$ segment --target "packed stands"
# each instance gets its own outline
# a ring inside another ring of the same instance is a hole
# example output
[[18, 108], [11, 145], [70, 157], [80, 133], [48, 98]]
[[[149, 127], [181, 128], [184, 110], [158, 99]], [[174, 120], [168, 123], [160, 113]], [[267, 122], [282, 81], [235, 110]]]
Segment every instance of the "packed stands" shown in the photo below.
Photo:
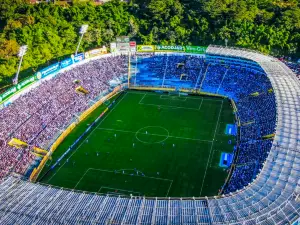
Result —
[[[136, 76], [132, 77], [131, 83], [138, 86], [152, 86], [196, 89], [208, 92], [227, 96], [235, 101], [237, 109], [236, 114], [240, 121], [238, 146], [235, 151], [235, 159], [231, 176], [223, 188], [223, 194], [216, 197], [168, 199], [134, 197], [126, 198], [119, 196], [112, 197], [95, 194], [65, 190], [28, 182], [18, 178], [8, 177], [0, 185], [0, 224], [194, 224], [290, 224], [300, 216], [300, 183], [299, 179], [300, 169], [300, 110], [300, 84], [294, 73], [278, 60], [255, 52], [211, 46], [207, 49], [207, 57], [163, 54], [137, 56], [131, 65], [136, 65]], [[126, 72], [126, 57], [118, 57], [96, 61], [75, 68], [44, 83], [33, 91], [23, 96], [11, 105], [0, 112], [0, 118], [8, 123], [0, 123], [1, 154], [5, 157], [1, 166], [1, 177], [13, 171], [27, 167], [31, 160], [22, 159], [30, 156], [27, 149], [17, 150], [5, 145], [10, 135], [19, 138], [31, 144], [42, 147], [75, 116], [87, 108], [91, 101], [107, 89], [109, 80]], [[80, 84], [90, 92], [87, 96], [74, 92], [74, 80], [80, 80]], [[53, 95], [54, 89], [58, 94]]]
[[282, 58], [280, 60], [288, 66], [296, 75], [300, 80], [300, 61], [299, 59], [298, 63], [287, 61]]
[[[224, 60], [221, 62], [216, 59], [205, 59], [201, 56], [177, 55], [160, 54], [155, 56], [147, 56], [143, 55], [138, 60], [138, 72], [135, 79], [135, 85], [141, 85], [172, 87], [188, 88], [190, 89], [201, 88], [202, 91], [224, 95], [234, 99], [238, 110], [238, 116], [242, 125], [239, 130], [239, 149], [236, 153], [238, 157], [233, 175], [226, 190], [223, 191], [226, 193], [241, 189], [255, 178], [267, 157], [272, 145], [272, 140], [263, 140], [264, 136], [271, 135], [275, 133], [276, 111], [275, 98], [271, 83], [267, 77], [266, 73], [249, 68], [247, 64], [241, 65], [233, 65]], [[182, 74], [186, 74], [186, 78], [182, 80]], [[260, 154], [259, 158], [255, 157]]]
[[[127, 57], [123, 56], [116, 56], [93, 61], [60, 74], [54, 78], [43, 82], [38, 87], [31, 91], [26, 93], [11, 104], [0, 111], [0, 179], [10, 172], [14, 172], [24, 174], [28, 167], [35, 157], [30, 151], [31, 146], [36, 146], [41, 148], [45, 148], [49, 147], [49, 143], [67, 127], [71, 120], [79, 116], [85, 110], [103, 93], [107, 91], [110, 86], [108, 82], [119, 77], [127, 71]], [[17, 149], [6, 144], [13, 137], [21, 140], [31, 145], [24, 149]], [[90, 92], [86, 95], [77, 93], [75, 88], [80, 85]]]

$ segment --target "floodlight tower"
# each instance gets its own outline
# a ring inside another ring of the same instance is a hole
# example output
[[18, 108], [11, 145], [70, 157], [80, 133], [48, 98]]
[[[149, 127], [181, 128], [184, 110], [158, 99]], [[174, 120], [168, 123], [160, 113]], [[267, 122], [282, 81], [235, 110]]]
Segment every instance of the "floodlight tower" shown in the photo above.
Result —
[[20, 47], [19, 51], [18, 56], [20, 59], [20, 60], [17, 72], [14, 80], [13, 81], [14, 84], [17, 84], [18, 82], [18, 78], [21, 67], [22, 62], [23, 58], [23, 57], [26, 53], [28, 47], [26, 46], [28, 45], [24, 45]]
[[77, 55], [80, 45], [81, 42], [84, 34], [87, 32], [88, 26], [89, 25], [84, 24], [86, 25], [82, 25], [79, 32], [81, 35], [78, 45], [76, 50], [75, 55]]

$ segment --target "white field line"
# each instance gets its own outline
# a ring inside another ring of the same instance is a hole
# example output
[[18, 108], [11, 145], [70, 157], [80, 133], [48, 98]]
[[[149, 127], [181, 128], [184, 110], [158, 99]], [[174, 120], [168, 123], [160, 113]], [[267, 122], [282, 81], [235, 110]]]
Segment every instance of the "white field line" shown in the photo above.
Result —
[[[214, 142], [209, 140], [196, 139], [183, 137], [171, 136], [166, 135], [154, 134], [148, 133], [147, 135], [157, 136], [162, 137], [168, 137], [178, 139], [192, 140], [194, 141], [209, 142]], [[120, 132], [129, 133], [136, 134], [137, 132], [132, 131], [120, 130], [116, 129], [104, 128], [97, 128], [98, 130], [102, 130], [113, 131]]]
[[[216, 150], [213, 150], [212, 152], [211, 159], [213, 159], [214, 153], [215, 155]], [[211, 161], [209, 165], [210, 168], [212, 165], [212, 160]]]
[[167, 192], [166, 197], [168, 197], [169, 193], [170, 190], [173, 183], [173, 179], [169, 187]]
[[219, 113], [217, 121], [217, 124], [215, 128], [213, 139], [210, 150], [209, 155], [207, 162], [206, 168], [205, 171], [203, 178], [201, 187], [199, 196], [201, 196], [202, 192], [205, 179], [209, 163], [212, 151], [215, 138], [219, 123], [220, 116], [222, 111], [223, 105], [223, 100], [222, 102]]
[[[78, 150], [89, 136], [90, 137], [94, 132], [100, 125], [108, 116], [117, 106], [124, 98], [127, 94], [127, 91], [126, 93], [119, 101], [114, 107], [113, 109], [109, 111], [106, 115], [100, 122], [96, 127], [96, 128], [92, 130], [93, 131], [89, 133], [86, 137], [74, 151], [73, 149], [73, 152], [69, 158], [70, 158], [77, 152], [77, 148]], [[58, 169], [51, 177], [48, 181], [48, 182], [58, 173], [61, 168], [65, 165], [66, 161], [65, 161], [62, 166], [58, 168]]]
[[152, 104], [138, 103], [141, 105], [145, 105], [154, 106], [158, 107], [157, 106], [166, 108], [171, 109], [183, 109], [194, 110], [199, 111], [199, 108], [194, 108], [182, 107], [172, 106], [166, 105], [156, 104]]
[[96, 192], [101, 194], [101, 189], [104, 188], [110, 189], [113, 190], [118, 190], [127, 192], [132, 193], [137, 193], [138, 195], [136, 196], [141, 196], [141, 193], [139, 192], [129, 191], [124, 189], [114, 188], [106, 186], [101, 186], [99, 190]]
[[[152, 179], [159, 180], [167, 181], [172, 182], [173, 180], [162, 178], [153, 177], [147, 176], [139, 176], [139, 177]], [[91, 170], [103, 171], [104, 172], [115, 173], [115, 172], [110, 170], [106, 170], [94, 168], [89, 168], [88, 171]], [[122, 169], [125, 170], [133, 170], [131, 169]], [[128, 174], [123, 174], [129, 176], [131, 175]], [[117, 172], [117, 173], [122, 174], [121, 172]], [[119, 171], [121, 170], [116, 170]]]
[[[158, 95], [150, 94], [144, 94], [144, 95], [141, 99], [138, 104], [141, 105], [157, 106], [166, 108], [171, 109], [183, 109], [194, 110], [199, 111], [201, 107], [204, 100], [209, 101], [215, 101], [215, 102], [219, 101], [223, 102], [223, 100], [219, 100], [205, 99], [202, 97], [201, 98], [201, 102], [199, 106], [200, 107], [195, 108], [185, 107], [180, 107], [168, 105], [156, 104], [151, 104], [143, 103], [143, 101], [146, 96], [147, 95], [151, 95], [156, 96]], [[167, 98], [161, 98], [165, 96], [164, 95], [160, 95], [160, 99], [167, 99], [175, 101], [179, 99], [172, 99], [172, 97], [166, 96], [165, 97]], [[183, 97], [185, 98], [184, 102], [185, 101], [188, 99], [191, 99], [195, 100], [200, 98], [195, 98]], [[178, 101], [182, 101], [184, 100], [180, 100]], [[129, 93], [131, 93], [130, 91]]]
[[[168, 195], [170, 190], [173, 183], [173, 180], [161, 178], [146, 176], [139, 176], [139, 177], [151, 179], [167, 181], [170, 182], [170, 183], [169, 187], [167, 191], [166, 198]], [[115, 171], [106, 170], [93, 168], [88, 168], [90, 169], [87, 169], [85, 173], [81, 178], [73, 189], [75, 189], [75, 188], [80, 182], [83, 178], [88, 172], [90, 170], [102, 171], [104, 172], [115, 173]], [[110, 187], [105, 186], [101, 186], [99, 190], [98, 189], [97, 193], [102, 193], [100, 192], [102, 188], [105, 188], [117, 190], [121, 190], [134, 193], [139, 193], [141, 192], [136, 192], [130, 191], [123, 189], [112, 188]], [[122, 169], [125, 170], [130, 170], [128, 169]], [[126, 174], [124, 174], [128, 176], [130, 175]], [[123, 173], [117, 172], [121, 174]], [[119, 169], [118, 171], [120, 171]]]
[[160, 99], [165, 100], [181, 101], [186, 101], [187, 99], [187, 97], [183, 97], [171, 96], [172, 97], [164, 95], [160, 95]]
[[76, 188], [80, 182], [84, 177], [89, 170], [88, 168], [85, 173], [84, 173], [80, 179], [76, 184], [73, 189], [77, 189]]
[[148, 94], [144, 94], [144, 96], [140, 99], [139, 104], [141, 104], [141, 103], [146, 96]]
[[200, 110], [203, 102], [203, 97], [202, 100], [199, 106], [198, 110]]
[[219, 102], [223, 102], [223, 98], [222, 100], [211, 99], [203, 98], [202, 97], [203, 101], [210, 101]]

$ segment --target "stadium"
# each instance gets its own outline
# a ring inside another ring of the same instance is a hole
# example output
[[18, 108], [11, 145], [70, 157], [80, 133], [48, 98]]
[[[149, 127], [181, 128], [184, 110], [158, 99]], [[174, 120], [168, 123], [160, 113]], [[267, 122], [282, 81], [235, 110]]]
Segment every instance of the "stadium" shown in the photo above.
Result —
[[250, 50], [217, 46], [184, 46], [140, 45], [125, 39], [110, 44], [110, 53], [104, 48], [81, 53], [45, 68], [1, 95], [0, 125], [1, 129], [1, 178], [0, 191], [1, 211], [0, 224], [205, 224], [298, 224], [300, 215], [300, 82], [293, 71], [285, 64], [276, 58]]

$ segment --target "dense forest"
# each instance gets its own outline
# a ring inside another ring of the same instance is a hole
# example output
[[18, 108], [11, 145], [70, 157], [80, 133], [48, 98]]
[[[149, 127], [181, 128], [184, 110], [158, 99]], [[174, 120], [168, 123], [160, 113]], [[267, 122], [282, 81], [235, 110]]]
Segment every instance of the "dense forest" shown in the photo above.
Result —
[[86, 24], [90, 25], [88, 31], [84, 36], [80, 51], [88, 50], [98, 46], [106, 45], [120, 35], [128, 35], [139, 43], [150, 44], [204, 45], [215, 44], [224, 45], [224, 40], [228, 38], [228, 45], [255, 49], [262, 52], [275, 55], [287, 55], [298, 58], [300, 54], [300, 0], [131, 0], [128, 4], [117, 0], [112, 1], [103, 5], [94, 5], [93, 3], [76, 1], [69, 5], [60, 6], [59, 2], [30, 4], [25, 0], [0, 0], [0, 86], [11, 84], [19, 61], [17, 55], [20, 46], [24, 44], [28, 45], [28, 51], [23, 60], [21, 77], [34, 73], [39, 67], [59, 60], [75, 52], [79, 37], [78, 33], [81, 25]]

